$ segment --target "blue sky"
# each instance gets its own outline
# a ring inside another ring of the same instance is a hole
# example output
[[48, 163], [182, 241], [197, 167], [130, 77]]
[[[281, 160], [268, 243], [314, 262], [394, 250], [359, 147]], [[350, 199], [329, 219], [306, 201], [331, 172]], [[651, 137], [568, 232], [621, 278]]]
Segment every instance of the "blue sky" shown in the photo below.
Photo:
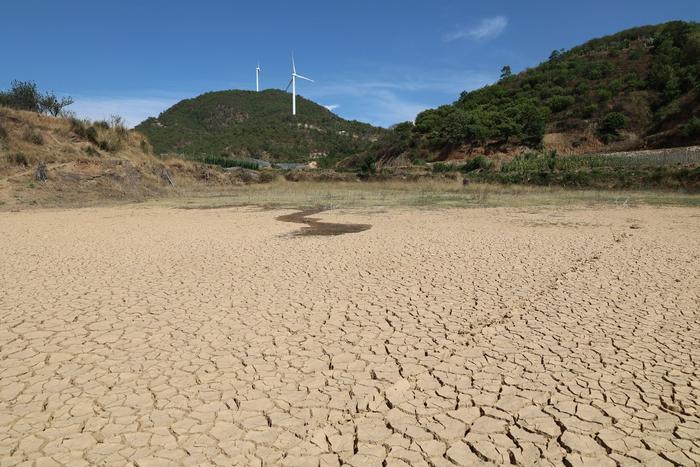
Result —
[[315, 84], [300, 82], [299, 93], [334, 110], [338, 115], [385, 126], [414, 118], [418, 111], [454, 101], [462, 90], [476, 89], [497, 79], [501, 67], [508, 63], [516, 72], [539, 63], [555, 48], [569, 48], [592, 38], [635, 26], [677, 19], [700, 21], [700, 0], [635, 1], [619, 0], [553, 1], [362, 0], [344, 1], [239, 1], [124, 0], [107, 2], [91, 0], [25, 0], [2, 5], [0, 87], [7, 88], [12, 79], [35, 80], [40, 88], [74, 96], [76, 103], [71, 107], [78, 115], [96, 119], [119, 113], [132, 125], [182, 99], [215, 89], [254, 89], [256, 62], [261, 61], [263, 87], [284, 88], [289, 79], [291, 51], [295, 53], [299, 72], [316, 80]]

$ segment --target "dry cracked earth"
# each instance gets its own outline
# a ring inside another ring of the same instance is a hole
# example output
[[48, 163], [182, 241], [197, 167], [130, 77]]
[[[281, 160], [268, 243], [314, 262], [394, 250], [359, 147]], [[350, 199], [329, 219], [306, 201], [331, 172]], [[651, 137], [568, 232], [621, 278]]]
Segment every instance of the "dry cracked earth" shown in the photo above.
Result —
[[329, 237], [293, 235], [301, 226], [274, 219], [291, 211], [263, 211], [246, 208], [196, 210], [121, 208], [0, 213], [0, 465], [262, 465], [443, 466], [487, 464], [549, 465], [700, 465], [700, 210], [688, 208], [649, 208], [565, 210], [480, 209], [435, 211], [393, 210], [388, 212], [334, 211], [314, 215], [322, 220], [373, 224], [367, 231]]

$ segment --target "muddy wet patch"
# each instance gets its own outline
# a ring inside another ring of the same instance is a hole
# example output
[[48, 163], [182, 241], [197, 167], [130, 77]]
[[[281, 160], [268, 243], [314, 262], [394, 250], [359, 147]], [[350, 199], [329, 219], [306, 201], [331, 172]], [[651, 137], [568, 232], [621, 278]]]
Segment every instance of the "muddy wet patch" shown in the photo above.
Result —
[[317, 218], [309, 217], [324, 211], [324, 209], [318, 208], [302, 211], [277, 217], [278, 221], [305, 224], [305, 226], [292, 234], [298, 236], [335, 236], [344, 234], [361, 232], [371, 228], [371, 224], [348, 224], [342, 223], [322, 222]]

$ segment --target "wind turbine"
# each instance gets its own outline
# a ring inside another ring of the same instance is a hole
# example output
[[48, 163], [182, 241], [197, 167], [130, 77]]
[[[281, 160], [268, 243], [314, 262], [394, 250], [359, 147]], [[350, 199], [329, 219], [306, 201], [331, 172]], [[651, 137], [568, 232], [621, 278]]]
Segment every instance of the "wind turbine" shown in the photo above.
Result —
[[285, 91], [289, 90], [290, 84], [292, 87], [292, 92], [293, 96], [292, 103], [292, 115], [296, 116], [296, 80], [297, 78], [309, 81], [313, 83], [314, 81], [311, 79], [298, 74], [297, 74], [295, 66], [294, 57], [292, 54], [292, 76], [290, 81]]
[[260, 90], [260, 75], [262, 70], [261, 69], [259, 63], [258, 64], [256, 68], [256, 91], [259, 92]]

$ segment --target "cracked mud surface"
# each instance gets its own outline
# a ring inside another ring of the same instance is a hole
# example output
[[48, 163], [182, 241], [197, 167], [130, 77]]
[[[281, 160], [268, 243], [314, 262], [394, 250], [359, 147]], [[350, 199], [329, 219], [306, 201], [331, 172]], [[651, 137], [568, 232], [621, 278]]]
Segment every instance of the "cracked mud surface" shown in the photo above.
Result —
[[697, 210], [678, 208], [555, 210], [480, 209], [436, 211], [397, 210], [379, 214], [348, 211], [319, 214], [321, 219], [346, 223], [372, 223], [372, 230], [333, 237], [291, 237], [298, 226], [274, 220], [285, 211], [102, 208], [96, 210], [0, 213], [0, 465], [278, 465], [471, 465], [481, 463], [535, 465], [698, 465], [700, 461], [700, 216]]

